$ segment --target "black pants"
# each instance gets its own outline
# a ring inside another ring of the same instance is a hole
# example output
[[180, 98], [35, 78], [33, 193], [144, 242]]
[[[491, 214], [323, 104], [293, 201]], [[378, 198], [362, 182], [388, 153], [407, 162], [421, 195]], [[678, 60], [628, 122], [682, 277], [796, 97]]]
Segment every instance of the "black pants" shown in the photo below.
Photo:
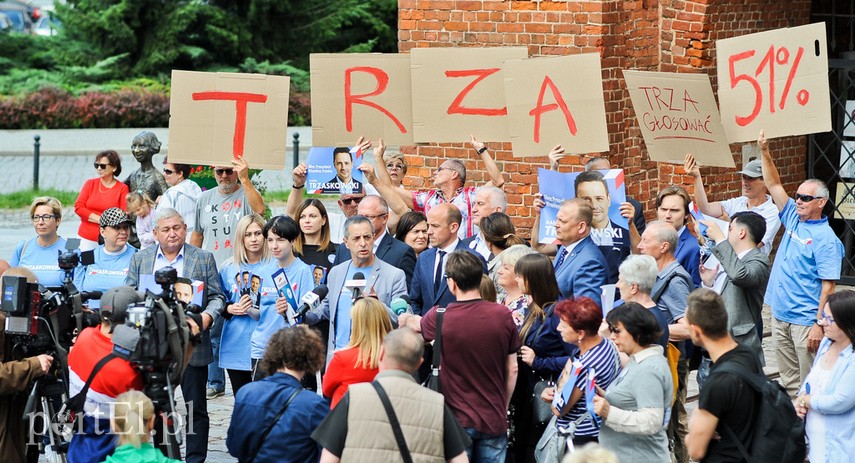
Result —
[[251, 382], [252, 382], [252, 371], [242, 370], [226, 369], [231, 383], [234, 397], [236, 397], [239, 389], [243, 386]]
[[209, 419], [207, 408], [206, 390], [208, 371], [207, 366], [196, 366], [188, 365], [185, 371], [181, 387], [187, 409], [188, 416], [185, 428], [186, 434], [186, 452], [185, 461], [189, 463], [202, 463], [206, 460], [209, 434]]

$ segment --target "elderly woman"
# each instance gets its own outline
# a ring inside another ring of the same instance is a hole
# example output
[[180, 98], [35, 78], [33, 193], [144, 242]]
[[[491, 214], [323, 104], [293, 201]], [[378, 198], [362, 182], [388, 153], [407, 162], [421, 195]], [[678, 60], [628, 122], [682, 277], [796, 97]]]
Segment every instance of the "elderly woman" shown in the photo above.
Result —
[[[489, 250], [492, 256], [497, 256], [504, 251], [514, 245], [525, 245], [525, 240], [515, 234], [515, 228], [511, 219], [507, 214], [500, 212], [495, 212], [481, 219], [479, 226], [488, 250]], [[500, 265], [498, 259], [493, 258], [488, 264], [488, 275], [496, 285], [499, 299], [503, 296], [501, 288], [498, 282], [498, 269]]]
[[599, 436], [599, 442], [602, 447], [615, 453], [621, 461], [655, 462], [668, 463], [670, 459], [666, 430], [674, 387], [669, 367], [662, 348], [655, 343], [661, 334], [657, 321], [651, 311], [634, 302], [628, 302], [610, 312], [607, 317], [611, 339], [619, 351], [629, 357], [628, 363], [607, 389], [604, 396], [593, 397], [595, 412], [603, 421]]
[[320, 446], [309, 437], [329, 412], [328, 402], [316, 394], [302, 388], [300, 382], [304, 375], [316, 373], [324, 364], [324, 347], [318, 334], [305, 325], [297, 325], [279, 330], [270, 339], [260, 365], [269, 376], [259, 381], [247, 384], [237, 393], [226, 442], [230, 454], [242, 461], [312, 462], [320, 459]]
[[[109, 208], [102, 213], [100, 219], [100, 234], [105, 244], [97, 246], [93, 252], [93, 263], [79, 267], [76, 273], [74, 283], [78, 290], [85, 291], [97, 291], [104, 292], [111, 288], [123, 285], [128, 273], [130, 262], [137, 249], [127, 244], [130, 232], [131, 220], [125, 212], [118, 208]], [[100, 300], [93, 299], [88, 302], [89, 308], [96, 309], [100, 307]]]
[[113, 150], [103, 151], [96, 155], [94, 165], [98, 178], [87, 180], [82, 187], [74, 206], [75, 212], [81, 219], [81, 223], [78, 229], [78, 235], [81, 239], [80, 250], [85, 251], [95, 249], [98, 245], [100, 215], [106, 210], [113, 207], [117, 207], [123, 210], [127, 210], [126, 197], [129, 191], [127, 185], [118, 181], [117, 177], [122, 173], [121, 161], [117, 152]]
[[[587, 371], [593, 369], [597, 386], [606, 389], [616, 378], [620, 370], [620, 358], [617, 350], [612, 342], [601, 337], [598, 332], [602, 317], [601, 308], [590, 298], [582, 297], [578, 299], [564, 300], [556, 304], [555, 310], [561, 321], [558, 328], [564, 342], [571, 343], [579, 348], [579, 354], [568, 361], [555, 388], [544, 389], [541, 399], [551, 403], [556, 392], [562, 393], [566, 387], [575, 363], [582, 365], [584, 373], [576, 377], [568, 400], [562, 406], [560, 410], [552, 410], [559, 418], [555, 424], [560, 428], [565, 428], [582, 416], [586, 411], [585, 383], [588, 378]], [[598, 442], [599, 429], [591, 419], [578, 424], [573, 440], [574, 446], [581, 446], [590, 442]]]
[[165, 180], [169, 187], [160, 199], [157, 206], [156, 211], [168, 208], [172, 208], [178, 211], [184, 218], [187, 225], [188, 236], [187, 241], [188, 243], [191, 232], [195, 230], [195, 214], [197, 201], [202, 192], [200, 187], [193, 181], [189, 179], [191, 172], [191, 166], [184, 164], [173, 164], [164, 159], [163, 169], [163, 173]]
[[404, 155], [399, 151], [389, 151], [383, 153], [383, 159], [387, 173], [390, 175], [392, 186], [399, 188], [403, 188], [402, 183], [407, 172], [408, 168]]
[[501, 290], [497, 302], [506, 306], [511, 310], [513, 319], [518, 328], [522, 326], [525, 319], [526, 310], [531, 301], [531, 297], [524, 293], [523, 288], [519, 285], [514, 268], [519, 259], [528, 254], [535, 254], [536, 252], [529, 247], [524, 245], [514, 245], [499, 254], [494, 260], [497, 260], [499, 264], [497, 270], [497, 282]]
[[66, 240], [58, 235], [58, 229], [62, 215], [62, 205], [58, 199], [51, 197], [38, 197], [33, 200], [29, 212], [37, 237], [25, 240], [18, 244], [9, 262], [10, 266], [15, 267], [20, 266], [32, 270], [41, 285], [54, 288], [62, 286], [64, 278], [64, 273], [58, 266], [58, 254], [65, 250]]
[[809, 461], [814, 462], [837, 461], [849, 461], [855, 453], [855, 440], [852, 433], [855, 428], [855, 395], [852, 388], [855, 383], [855, 355], [852, 350], [855, 339], [855, 291], [845, 290], [830, 295], [818, 319], [824, 335], [817, 352], [815, 360], [796, 401], [796, 412], [806, 419], [806, 433], [809, 445]]
[[619, 291], [624, 302], [634, 302], [649, 310], [655, 316], [662, 334], [656, 342], [666, 350], [669, 336], [668, 321], [668, 312], [653, 301], [651, 297], [651, 291], [659, 272], [655, 259], [647, 255], [634, 254], [627, 257], [619, 267], [619, 276], [615, 287]]

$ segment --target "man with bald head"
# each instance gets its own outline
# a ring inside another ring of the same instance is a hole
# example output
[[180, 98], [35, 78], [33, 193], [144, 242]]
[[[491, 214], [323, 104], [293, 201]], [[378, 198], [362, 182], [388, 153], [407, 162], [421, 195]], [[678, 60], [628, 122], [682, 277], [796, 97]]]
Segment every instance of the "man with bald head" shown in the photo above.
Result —
[[[387, 263], [404, 271], [408, 288], [410, 287], [416, 263], [416, 256], [414, 250], [409, 246], [391, 235], [387, 229], [390, 211], [388, 204], [383, 197], [376, 195], [367, 195], [357, 205], [357, 214], [367, 218], [372, 224], [374, 232], [374, 239], [373, 250], [376, 257]], [[334, 266], [351, 259], [351, 253], [342, 242], [337, 251]]]
[[796, 396], [797, 391], [811, 368], [816, 351], [823, 336], [823, 330], [819, 324], [827, 298], [834, 291], [841, 272], [841, 264], [844, 254], [844, 247], [828, 223], [828, 218], [821, 213], [829, 198], [829, 192], [824, 183], [816, 179], [808, 179], [799, 185], [794, 199], [789, 197], [784, 188], [773, 160], [763, 130], [758, 139], [762, 154], [762, 173], [765, 184], [778, 210], [785, 232], [778, 248], [767, 287], [765, 303], [772, 307], [773, 338], [782, 382], [792, 397]]
[[455, 297], [449, 290], [444, 276], [446, 259], [449, 254], [458, 249], [468, 249], [457, 236], [462, 220], [462, 216], [458, 208], [450, 203], [441, 203], [430, 209], [427, 214], [429, 248], [419, 255], [410, 288], [410, 294], [411, 302], [414, 313], [421, 315], [434, 306], [446, 307], [448, 303], [455, 301]]
[[[485, 186], [477, 189], [475, 195], [472, 211], [473, 220], [476, 225], [480, 226], [481, 219], [495, 212], [500, 212], [505, 213], [507, 209], [507, 197], [503, 190], [497, 187], [491, 186]], [[488, 262], [494, 257], [488, 248], [482, 232], [479, 227], [478, 233], [464, 240], [463, 241], [467, 248], [476, 252], [482, 256]]]

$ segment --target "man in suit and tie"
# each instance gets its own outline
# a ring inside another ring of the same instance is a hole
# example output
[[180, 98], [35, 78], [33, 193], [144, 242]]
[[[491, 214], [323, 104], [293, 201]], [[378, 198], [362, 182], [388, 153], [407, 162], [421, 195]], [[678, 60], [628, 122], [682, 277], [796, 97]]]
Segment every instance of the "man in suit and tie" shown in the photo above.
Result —
[[[363, 198], [357, 209], [357, 214], [366, 218], [371, 222], [374, 231], [373, 254], [384, 262], [404, 271], [407, 285], [410, 286], [416, 263], [415, 252], [410, 246], [395, 238], [388, 232], [387, 226], [389, 218], [389, 206], [385, 199], [376, 195], [368, 195]], [[338, 265], [352, 258], [350, 250], [342, 242], [336, 253], [336, 259], [332, 265]]]
[[457, 301], [449, 290], [444, 275], [446, 259], [449, 254], [458, 249], [468, 249], [458, 237], [458, 230], [462, 222], [462, 215], [457, 207], [448, 203], [442, 203], [437, 205], [429, 210], [427, 215], [429, 248], [421, 253], [417, 259], [416, 268], [410, 288], [410, 296], [413, 312], [418, 315], [425, 313], [434, 306], [446, 307], [449, 303]]
[[[562, 298], [574, 298], [584, 296], [592, 298], [597, 304], [601, 304], [602, 285], [606, 285], [609, 274], [609, 267], [602, 253], [590, 236], [593, 217], [593, 209], [590, 203], [582, 199], [577, 198], [566, 200], [562, 203], [556, 216], [556, 238], [562, 245], [539, 245], [534, 248], [545, 255], [555, 255], [554, 264], [556, 276]], [[546, 204], [539, 195], [534, 202], [537, 216], [533, 230], [537, 230], [540, 218], [540, 211]], [[537, 244], [537, 232], [532, 233], [532, 242]]]
[[[505, 213], [507, 208], [507, 199], [506, 195], [502, 189], [494, 186], [485, 186], [477, 188], [472, 209], [473, 222], [480, 227], [481, 219], [495, 212], [500, 212]], [[494, 257], [488, 248], [482, 232], [479, 227], [477, 234], [463, 240], [464, 245], [470, 250], [479, 253], [488, 263]]]
[[357, 215], [345, 221], [344, 243], [352, 258], [330, 269], [327, 279], [328, 296], [315, 311], [306, 314], [306, 322], [313, 325], [322, 319], [330, 320], [327, 354], [327, 364], [331, 360], [335, 350], [346, 347], [350, 340], [351, 328], [350, 310], [355, 298], [362, 297], [346, 284], [348, 280], [353, 281], [356, 274], [362, 273], [367, 285], [358, 289], [362, 295], [375, 297], [385, 306], [393, 325], [397, 326], [397, 315], [389, 308], [393, 298], [406, 296], [407, 290], [404, 272], [376, 257], [374, 253], [374, 230], [371, 221], [365, 217]]
[[[757, 329], [761, 316], [763, 300], [771, 270], [771, 264], [767, 255], [758, 247], [766, 233], [766, 219], [757, 212], [743, 211], [732, 215], [729, 229], [726, 235], [715, 223], [702, 221], [707, 227], [707, 237], [717, 244], [712, 248], [712, 255], [718, 260], [718, 264], [713, 268], [702, 265], [700, 269], [703, 287], [714, 291], [721, 295], [724, 301], [727, 314], [727, 327], [733, 339], [758, 355], [762, 365], [764, 359], [761, 342], [761, 334]], [[711, 362], [708, 355], [705, 355], [698, 370], [698, 380], [700, 384], [708, 375]]]
[[154, 234], [157, 246], [149, 247], [137, 253], [132, 258], [125, 284], [138, 288], [141, 275], [152, 275], [157, 271], [169, 266], [177, 270], [179, 277], [204, 282], [206, 300], [203, 309], [201, 327], [196, 326], [192, 319], [186, 320], [194, 332], [202, 331], [202, 340], [195, 348], [181, 382], [181, 389], [188, 408], [188, 413], [192, 412], [192, 419], [187, 419], [185, 462], [204, 462], [207, 454], [209, 426], [205, 388], [208, 374], [207, 365], [213, 361], [213, 355], [210, 336], [208, 330], [219, 317], [224, 307], [224, 298], [215, 261], [213, 254], [186, 243], [187, 228], [182, 216], [175, 209], [167, 208], [156, 212]]

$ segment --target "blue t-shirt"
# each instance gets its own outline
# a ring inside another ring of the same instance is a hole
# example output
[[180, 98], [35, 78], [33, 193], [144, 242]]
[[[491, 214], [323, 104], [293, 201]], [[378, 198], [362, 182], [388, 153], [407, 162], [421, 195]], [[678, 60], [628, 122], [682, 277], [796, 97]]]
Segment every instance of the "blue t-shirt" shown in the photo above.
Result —
[[[273, 298], [273, 304], [267, 305], [263, 304], [260, 308], [260, 317], [255, 330], [252, 335], [251, 344], [251, 359], [262, 359], [268, 342], [274, 333], [286, 326], [286, 321], [282, 314], [277, 313], [275, 307], [275, 301], [278, 296], [274, 287], [272, 276], [279, 268], [278, 263], [274, 260], [269, 264], [258, 270], [264, 280], [262, 285], [270, 287]], [[291, 286], [298, 304], [304, 295], [315, 287], [311, 267], [298, 258], [288, 267], [284, 269]]]
[[[347, 346], [350, 340], [351, 334], [351, 322], [352, 292], [349, 288], [343, 287], [339, 295], [335, 318], [335, 335], [334, 346], [336, 350], [341, 349]], [[358, 268], [352, 265], [352, 261], [349, 261], [345, 281], [352, 280], [355, 274], [361, 272], [365, 277], [366, 281], [370, 281], [372, 271], [373, 267]]]
[[[102, 244], [93, 250], [95, 263], [85, 266], [79, 266], [75, 273], [74, 284], [79, 291], [99, 291], [104, 292], [114, 287], [123, 285], [129, 270], [129, 265], [132, 257], [138, 250], [132, 246], [126, 245], [123, 251], [117, 254], [109, 254]], [[88, 302], [89, 309], [100, 309], [100, 300], [93, 299]]]
[[[263, 260], [254, 264], [235, 264], [233, 258], [229, 258], [223, 263], [223, 267], [220, 272], [221, 283], [227, 300], [226, 305], [236, 303], [241, 297], [240, 289], [236, 283], [235, 275], [248, 271], [262, 279], [258, 291], [250, 294], [253, 303], [261, 310], [271, 310], [275, 313], [275, 302], [277, 298], [277, 292], [271, 276], [278, 268], [275, 261], [271, 259]], [[222, 331], [219, 352], [219, 364], [220, 368], [249, 371], [251, 367], [252, 338], [259, 322], [246, 315], [232, 315], [230, 319], [225, 319]]]
[[780, 214], [781, 222], [785, 229], [772, 269], [765, 297], [765, 303], [771, 306], [775, 318], [784, 322], [805, 326], [811, 326], [816, 319], [823, 280], [839, 280], [841, 272], [841, 263], [844, 256], [844, 247], [828, 223], [827, 217], [801, 222], [796, 212], [796, 202], [790, 198]]
[[65, 251], [66, 239], [61, 237], [51, 245], [46, 247], [41, 246], [38, 242], [38, 236], [27, 240], [23, 241], [18, 244], [10, 260], [10, 266], [13, 267], [21, 266], [30, 269], [36, 276], [40, 284], [46, 287], [61, 287], [64, 279], [64, 272], [58, 268], [58, 258], [60, 253]]

